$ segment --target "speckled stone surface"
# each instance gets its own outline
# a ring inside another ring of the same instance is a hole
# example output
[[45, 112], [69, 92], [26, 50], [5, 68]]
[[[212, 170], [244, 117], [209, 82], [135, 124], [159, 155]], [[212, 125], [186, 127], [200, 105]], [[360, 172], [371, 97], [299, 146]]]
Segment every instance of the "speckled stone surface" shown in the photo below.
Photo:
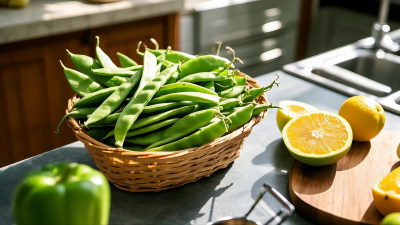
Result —
[[[281, 134], [276, 124], [276, 109], [271, 109], [264, 120], [255, 126], [252, 132], [246, 139], [240, 156], [228, 167], [218, 171], [208, 177], [180, 187], [156, 193], [134, 193], [123, 191], [111, 185], [112, 193], [110, 224], [171, 225], [184, 225], [188, 224], [203, 225], [225, 216], [242, 216], [247, 212], [259, 193], [263, 183], [268, 183], [289, 199], [288, 184], [289, 171], [294, 160], [285, 147]], [[0, 168], [0, 224], [13, 224], [11, 212], [11, 196], [18, 182], [28, 170], [37, 169], [50, 162], [74, 161], [96, 167], [88, 152], [79, 141], [6, 167]], [[275, 106], [282, 100], [294, 100], [306, 102], [315, 106], [320, 109], [333, 112], [337, 112], [341, 105], [348, 97], [321, 87], [287, 74], [281, 71], [277, 71], [255, 78], [260, 85], [266, 86], [275, 78], [275, 74], [279, 75], [279, 87], [275, 87], [266, 94], [268, 98]], [[279, 204], [267, 194], [258, 208], [251, 214], [249, 218], [257, 221], [264, 222], [271, 218], [272, 212], [279, 210]], [[400, 130], [400, 117], [387, 111], [385, 129]], [[313, 224], [298, 213], [294, 213], [290, 218], [284, 221], [283, 225], [290, 225]]]
[[184, 7], [184, 0], [122, 0], [110, 3], [94, 3], [84, 0], [77, 1], [53, 0], [31, 0], [30, 4], [25, 8], [21, 9], [13, 9], [2, 7], [0, 9], [0, 44], [8, 43], [36, 38], [76, 31], [107, 25], [115, 24], [169, 14], [182, 11]]

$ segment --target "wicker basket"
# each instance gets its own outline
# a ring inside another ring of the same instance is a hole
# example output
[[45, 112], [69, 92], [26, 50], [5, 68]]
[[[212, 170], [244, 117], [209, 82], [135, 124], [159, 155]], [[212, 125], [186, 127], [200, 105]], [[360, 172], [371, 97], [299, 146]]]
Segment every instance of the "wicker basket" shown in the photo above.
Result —
[[[88, 136], [80, 127], [77, 121], [72, 118], [68, 118], [68, 125], [73, 131], [78, 140], [84, 144], [99, 169], [106, 177], [110, 182], [120, 189], [132, 192], [156, 192], [180, 186], [190, 182], [193, 182], [203, 177], [207, 177], [219, 169], [225, 168], [235, 160], [239, 155], [245, 139], [251, 132], [253, 126], [261, 121], [266, 115], [268, 111], [264, 111], [256, 117], [254, 117], [246, 124], [234, 131], [202, 146], [188, 149], [170, 152], [140, 152], [114, 148], [104, 144]], [[67, 113], [72, 109], [73, 104], [79, 99], [75, 96], [68, 101]], [[247, 83], [255, 87], [260, 87], [253, 78], [247, 77]], [[262, 95], [255, 101], [265, 103], [267, 102], [266, 97]]]

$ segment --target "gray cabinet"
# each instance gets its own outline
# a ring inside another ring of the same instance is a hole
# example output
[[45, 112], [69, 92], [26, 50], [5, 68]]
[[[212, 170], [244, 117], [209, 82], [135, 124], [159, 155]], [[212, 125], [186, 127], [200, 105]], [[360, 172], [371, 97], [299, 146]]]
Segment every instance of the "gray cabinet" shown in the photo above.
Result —
[[[235, 64], [240, 70], [252, 76], [261, 75], [279, 69], [285, 64], [294, 61], [296, 54], [297, 28], [300, 11], [300, 0], [258, 0], [224, 1], [216, 0], [214, 1], [207, 1], [196, 5], [192, 14], [186, 15], [187, 19], [186, 25], [181, 26], [182, 35], [180, 40], [186, 40], [186, 43], [181, 42], [182, 50], [191, 50], [189, 46], [192, 46], [192, 53], [199, 54], [215, 53], [217, 41], [223, 41], [223, 46], [230, 46], [235, 50], [236, 56], [240, 58], [244, 61], [244, 65]], [[221, 55], [231, 58], [233, 57], [224, 47], [220, 52]], [[193, 31], [189, 30], [188, 22], [193, 23]]]

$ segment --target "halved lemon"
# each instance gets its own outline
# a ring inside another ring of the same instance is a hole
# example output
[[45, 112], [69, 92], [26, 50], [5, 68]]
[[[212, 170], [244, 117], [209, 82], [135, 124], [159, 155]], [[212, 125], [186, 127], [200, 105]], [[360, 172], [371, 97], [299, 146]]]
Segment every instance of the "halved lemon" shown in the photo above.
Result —
[[399, 167], [392, 171], [383, 178], [373, 186], [372, 191], [374, 201], [375, 205], [379, 212], [383, 215], [387, 215], [393, 212], [400, 212], [400, 167]]
[[282, 134], [284, 142], [290, 153], [297, 160], [305, 164], [315, 166], [321, 166], [335, 163], [347, 153], [351, 146], [353, 138], [351, 127], [345, 119], [337, 114], [324, 111], [313, 111], [301, 115], [290, 120], [282, 130]]
[[276, 118], [277, 124], [280, 130], [281, 131], [288, 121], [299, 115], [304, 114], [304, 113], [317, 110], [317, 108], [311, 105], [302, 102], [289, 100], [284, 100], [279, 102], [279, 108], [277, 112]]

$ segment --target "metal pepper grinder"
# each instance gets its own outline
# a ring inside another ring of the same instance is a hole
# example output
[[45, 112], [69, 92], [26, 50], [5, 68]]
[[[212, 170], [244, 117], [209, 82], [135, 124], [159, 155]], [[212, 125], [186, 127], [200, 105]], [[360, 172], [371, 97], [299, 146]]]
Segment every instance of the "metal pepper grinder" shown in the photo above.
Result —
[[390, 27], [387, 23], [387, 21], [389, 10], [390, 4], [390, 0], [381, 0], [380, 2], [380, 6], [378, 18], [378, 21], [373, 24], [372, 32], [372, 36], [374, 39], [374, 43], [373, 48], [377, 50], [381, 49], [388, 52], [396, 52], [400, 50], [400, 46], [392, 40], [388, 33], [390, 32]]

